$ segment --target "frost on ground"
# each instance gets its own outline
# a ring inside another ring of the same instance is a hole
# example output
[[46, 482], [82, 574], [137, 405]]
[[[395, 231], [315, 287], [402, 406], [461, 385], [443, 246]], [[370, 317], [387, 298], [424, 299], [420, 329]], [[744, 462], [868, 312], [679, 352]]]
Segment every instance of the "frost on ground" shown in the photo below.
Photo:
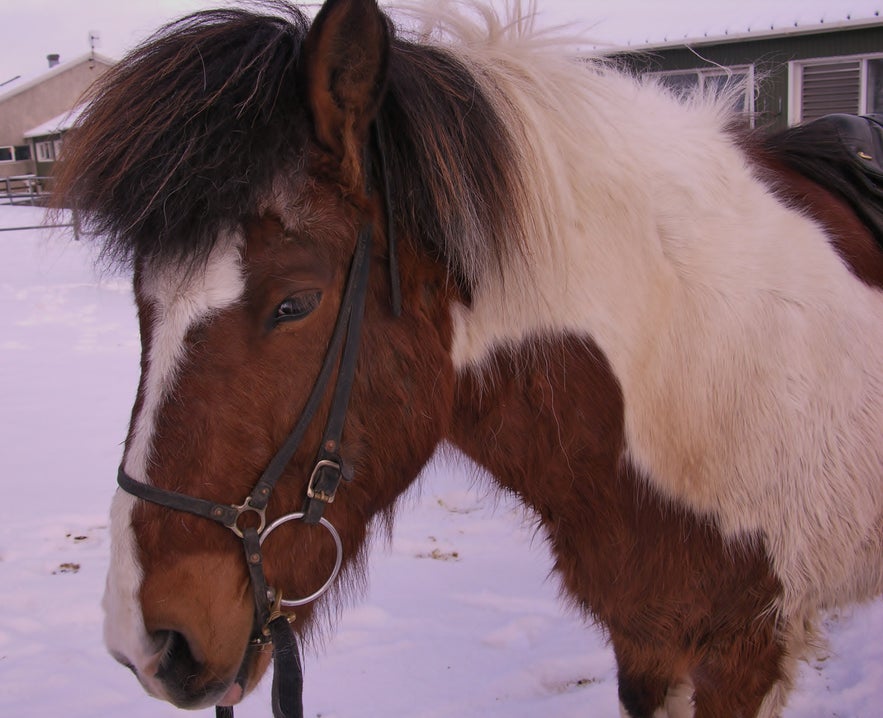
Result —
[[[0, 233], [0, 387], [2, 427], [0, 526], [0, 717], [21, 718], [65, 715], [74, 718], [118, 716], [154, 718], [186, 715], [145, 695], [133, 677], [102, 649], [100, 603], [108, 557], [107, 511], [137, 380], [139, 343], [128, 279], [92, 271], [93, 253], [61, 230]], [[488, 718], [617, 716], [615, 669], [602, 635], [561, 606], [544, 544], [518, 506], [488, 491], [462, 459], [437, 459], [400, 507], [392, 542], [375, 541], [366, 596], [346, 604], [323, 645], [307, 652], [304, 714], [309, 718]], [[824, 659], [804, 666], [786, 718], [877, 718], [883, 711], [883, 600], [828, 620], [830, 647]], [[0, 207], [0, 227], [38, 224], [43, 216], [33, 208]], [[239, 718], [269, 715], [268, 681], [236, 711]]]

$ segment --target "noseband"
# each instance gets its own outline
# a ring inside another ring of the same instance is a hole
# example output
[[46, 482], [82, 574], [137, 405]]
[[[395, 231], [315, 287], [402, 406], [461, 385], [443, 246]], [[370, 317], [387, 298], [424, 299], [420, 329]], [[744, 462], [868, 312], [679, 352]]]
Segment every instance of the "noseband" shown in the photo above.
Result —
[[[342, 563], [342, 543], [337, 531], [323, 516], [325, 506], [333, 501], [341, 480], [352, 480], [353, 470], [340, 455], [341, 437], [355, 373], [371, 262], [372, 225], [366, 224], [360, 230], [336, 322], [321, 369], [298, 421], [261, 476], [251, 492], [240, 505], [223, 504], [156, 487], [133, 479], [120, 466], [117, 483], [125, 491], [141, 499], [169, 508], [197, 515], [220, 523], [241, 539], [252, 586], [255, 604], [255, 622], [250, 645], [272, 644], [274, 652], [274, 673], [272, 693], [273, 713], [276, 718], [302, 718], [302, 670], [297, 644], [287, 616], [281, 609], [306, 604], [322, 595], [334, 582]], [[332, 535], [337, 551], [335, 565], [328, 580], [312, 595], [296, 599], [286, 599], [277, 591], [268, 586], [263, 567], [262, 544], [277, 527], [291, 521], [322, 525]], [[337, 371], [329, 414], [307, 487], [303, 510], [287, 514], [266, 525], [266, 508], [275, 487], [300, 445], [307, 429], [319, 408], [336, 367]], [[393, 314], [400, 315], [401, 303], [393, 227], [394, 223], [380, 133], [375, 124], [374, 130], [385, 197]], [[216, 718], [233, 718], [233, 708], [217, 706]], [[256, 527], [240, 521], [245, 514], [255, 514], [250, 523], [257, 523]], [[243, 681], [246, 677], [240, 674], [235, 681]], [[241, 670], [246, 670], [247, 654]]]

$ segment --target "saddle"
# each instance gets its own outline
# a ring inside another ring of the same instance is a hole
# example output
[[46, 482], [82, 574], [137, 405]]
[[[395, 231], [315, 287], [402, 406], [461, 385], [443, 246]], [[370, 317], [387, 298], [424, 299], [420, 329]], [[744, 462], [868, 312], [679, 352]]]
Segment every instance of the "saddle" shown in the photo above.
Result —
[[766, 144], [783, 162], [846, 200], [853, 210], [872, 232], [879, 246], [883, 251], [883, 113], [860, 116], [845, 114], [832, 114], [792, 128], [769, 138]]
[[883, 114], [872, 114], [860, 116], [846, 114], [831, 114], [818, 119], [804, 126], [811, 129], [815, 125], [822, 133], [830, 133], [836, 138], [843, 150], [858, 172], [868, 175], [878, 181], [883, 180]]

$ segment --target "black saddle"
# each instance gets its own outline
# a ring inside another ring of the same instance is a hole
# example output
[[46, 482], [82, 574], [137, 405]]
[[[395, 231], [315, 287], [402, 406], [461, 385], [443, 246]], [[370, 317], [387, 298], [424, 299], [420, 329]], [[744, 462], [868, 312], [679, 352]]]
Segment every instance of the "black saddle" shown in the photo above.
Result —
[[810, 122], [796, 126], [768, 138], [765, 144], [768, 150], [792, 168], [842, 197], [872, 232], [879, 246], [883, 249], [883, 113], [860, 116], [845, 114], [831, 114]]
[[830, 135], [836, 139], [845, 155], [858, 171], [868, 174], [879, 181], [883, 179], [883, 114], [873, 114], [861, 116], [845, 114], [831, 114], [804, 125], [804, 129]]

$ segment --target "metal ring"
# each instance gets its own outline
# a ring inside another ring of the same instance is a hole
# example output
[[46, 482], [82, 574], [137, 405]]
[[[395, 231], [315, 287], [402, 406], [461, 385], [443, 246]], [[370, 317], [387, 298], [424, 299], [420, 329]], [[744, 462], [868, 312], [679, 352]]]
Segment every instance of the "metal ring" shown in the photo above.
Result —
[[[343, 555], [342, 542], [338, 533], [331, 523], [326, 518], [320, 518], [319, 522], [331, 535], [334, 541], [337, 552], [335, 563], [330, 576], [321, 587], [307, 597], [291, 600], [281, 599], [281, 606], [290, 607], [302, 606], [319, 598], [328, 590], [336, 578], [341, 568]], [[279, 526], [290, 521], [301, 519], [306, 515], [302, 512], [296, 512], [281, 517], [272, 522], [260, 535], [259, 542], [261, 547], [268, 535]]]

